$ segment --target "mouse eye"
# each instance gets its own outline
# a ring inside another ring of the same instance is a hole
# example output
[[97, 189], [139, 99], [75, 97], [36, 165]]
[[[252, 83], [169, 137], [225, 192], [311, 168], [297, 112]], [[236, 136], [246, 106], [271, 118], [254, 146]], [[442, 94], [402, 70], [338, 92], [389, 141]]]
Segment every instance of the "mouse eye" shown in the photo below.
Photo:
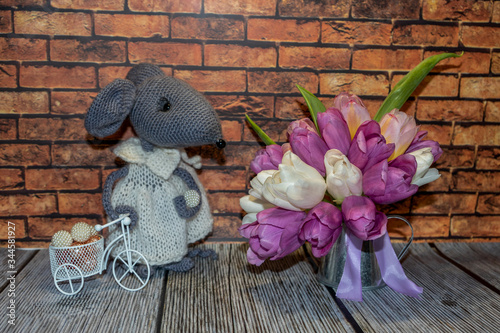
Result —
[[168, 112], [170, 110], [171, 106], [170, 102], [166, 98], [162, 97], [159, 104], [160, 110], [158, 111], [164, 112]]

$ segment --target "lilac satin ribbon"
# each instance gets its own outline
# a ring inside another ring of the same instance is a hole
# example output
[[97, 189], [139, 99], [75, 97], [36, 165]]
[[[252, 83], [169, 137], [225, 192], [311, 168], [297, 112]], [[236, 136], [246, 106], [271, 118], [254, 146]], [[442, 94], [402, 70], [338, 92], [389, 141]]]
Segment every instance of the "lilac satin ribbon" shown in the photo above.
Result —
[[[388, 233], [386, 233], [377, 239], [373, 240], [374, 251], [378, 262], [383, 280], [390, 288], [400, 293], [417, 298], [424, 291], [407, 278], [399, 261], [392, 247]], [[361, 250], [363, 241], [357, 237], [347, 229], [345, 234], [346, 256], [344, 271], [336, 293], [337, 297], [358, 301], [362, 301], [362, 289], [360, 269], [361, 263]]]

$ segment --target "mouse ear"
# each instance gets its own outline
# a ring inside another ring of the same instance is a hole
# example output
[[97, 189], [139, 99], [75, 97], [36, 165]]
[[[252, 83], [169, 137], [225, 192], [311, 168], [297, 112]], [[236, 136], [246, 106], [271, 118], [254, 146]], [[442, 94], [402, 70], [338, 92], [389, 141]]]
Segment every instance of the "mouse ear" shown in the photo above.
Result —
[[122, 79], [116, 79], [106, 86], [97, 96], [90, 107], [85, 118], [85, 127], [90, 134], [95, 137], [102, 138], [114, 134], [119, 128], [132, 109], [135, 99], [136, 89], [134, 85], [131, 81]]
[[165, 76], [165, 73], [161, 69], [161, 68], [155, 65], [147, 63], [142, 63], [133, 67], [127, 74], [126, 79], [132, 81], [137, 87], [147, 79], [151, 77], [161, 76]]

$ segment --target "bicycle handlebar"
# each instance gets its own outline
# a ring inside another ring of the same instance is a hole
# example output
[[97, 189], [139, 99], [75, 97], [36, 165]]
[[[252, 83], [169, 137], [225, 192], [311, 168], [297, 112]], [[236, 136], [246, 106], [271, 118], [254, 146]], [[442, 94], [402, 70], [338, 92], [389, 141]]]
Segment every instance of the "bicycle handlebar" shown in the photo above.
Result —
[[130, 225], [131, 223], [131, 219], [129, 218], [129, 214], [124, 214], [124, 215], [117, 219], [104, 225], [97, 224], [94, 228], [98, 232], [102, 231], [103, 229], [108, 227], [119, 222], [121, 222], [125, 225]]

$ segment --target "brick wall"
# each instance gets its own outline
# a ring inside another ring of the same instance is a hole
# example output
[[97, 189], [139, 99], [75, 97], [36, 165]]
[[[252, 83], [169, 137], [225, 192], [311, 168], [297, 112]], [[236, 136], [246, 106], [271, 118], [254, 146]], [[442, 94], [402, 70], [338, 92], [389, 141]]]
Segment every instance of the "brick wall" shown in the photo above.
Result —
[[[316, 94], [328, 105], [336, 94], [345, 90], [362, 96], [373, 115], [396, 81], [423, 58], [442, 51], [466, 51], [462, 58], [445, 61], [436, 68], [404, 107], [406, 112], [415, 116], [431, 138], [443, 144], [444, 154], [438, 164], [442, 178], [424, 187], [412, 198], [388, 207], [386, 211], [409, 216], [419, 240], [500, 240], [500, 147], [500, 1], [440, 0], [383, 1], [379, 0], [189, 0], [164, 1], [140, 0], [2, 0], [0, 7], [0, 238], [6, 239], [6, 221], [15, 222], [18, 246], [35, 247], [44, 246], [56, 230], [69, 227], [78, 221], [103, 222], [101, 195], [104, 178], [118, 167], [110, 150], [117, 142], [133, 134], [126, 125], [114, 136], [103, 141], [92, 140], [83, 127], [84, 114], [99, 90], [115, 78], [124, 77], [134, 63], [155, 62], [168, 74], [185, 80], [206, 94], [219, 113], [228, 145], [223, 154], [212, 148], [192, 149], [190, 153], [201, 153], [205, 167], [199, 177], [207, 188], [216, 223], [212, 240], [237, 239], [241, 215], [238, 199], [248, 191], [249, 163], [261, 145], [244, 121], [247, 112], [277, 141], [286, 141], [285, 130], [290, 121], [306, 114], [303, 101], [295, 87], [296, 82]], [[393, 235], [406, 231], [396, 224]]]

